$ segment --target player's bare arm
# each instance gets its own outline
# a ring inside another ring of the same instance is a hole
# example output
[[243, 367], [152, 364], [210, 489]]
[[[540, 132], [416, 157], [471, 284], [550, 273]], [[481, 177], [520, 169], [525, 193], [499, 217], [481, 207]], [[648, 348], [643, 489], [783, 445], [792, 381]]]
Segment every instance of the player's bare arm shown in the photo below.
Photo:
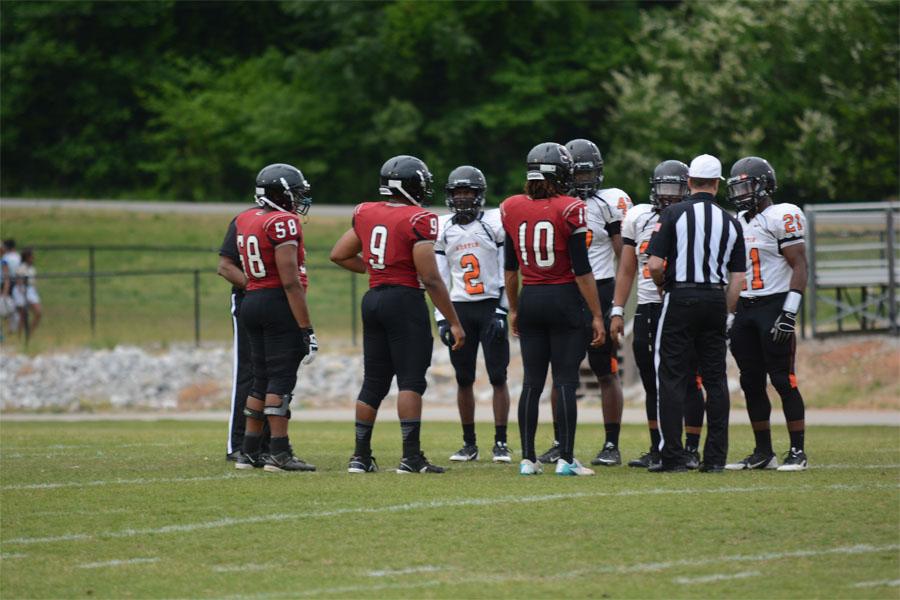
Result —
[[362, 251], [362, 245], [360, 240], [353, 228], [349, 228], [338, 240], [332, 250], [330, 256], [330, 260], [339, 266], [350, 271], [363, 274], [366, 273], [366, 265], [359, 253]]
[[616, 260], [620, 262], [622, 255], [622, 251], [624, 243], [621, 234], [616, 233], [610, 236], [610, 239]]
[[790, 289], [793, 290], [805, 291], [806, 286], [808, 279], [808, 267], [805, 249], [805, 244], [795, 244], [782, 248], [782, 254], [792, 270], [792, 275], [790, 281]]
[[637, 255], [633, 252], [626, 252], [620, 256], [616, 277], [616, 283], [613, 302], [613, 308], [611, 314], [610, 329], [609, 333], [615, 341], [618, 341], [620, 335], [624, 334], [624, 314], [618, 314], [617, 308], [623, 309], [627, 301], [634, 279], [637, 269]]
[[592, 271], [584, 274], [576, 276], [575, 281], [592, 315], [592, 326], [593, 334], [591, 344], [593, 346], [599, 346], [603, 344], [605, 340], [606, 334], [599, 297]]
[[509, 307], [509, 321], [510, 331], [514, 336], [518, 336], [517, 322], [519, 283], [519, 274], [518, 270], [504, 270], [505, 291]]
[[664, 285], [665, 263], [663, 258], [651, 254], [647, 264], [647, 267], [655, 284], [660, 288]]
[[247, 281], [246, 277], [239, 265], [229, 257], [220, 255], [216, 273], [232, 284], [235, 288], [244, 289]]
[[745, 284], [746, 276], [746, 272], [730, 272], [729, 281], [726, 291], [726, 303], [728, 314], [731, 315], [736, 312], [737, 304], [741, 290]]
[[419, 241], [413, 248], [413, 261], [420, 279], [425, 287], [435, 306], [449, 322], [454, 340], [451, 350], [457, 350], [462, 348], [465, 342], [465, 334], [438, 268], [435, 258], [433, 243], [429, 241]]
[[275, 248], [275, 261], [281, 283], [287, 297], [291, 311], [300, 329], [312, 329], [306, 298], [306, 294], [299, 279], [299, 269], [297, 259], [297, 248], [295, 243], [284, 243]]

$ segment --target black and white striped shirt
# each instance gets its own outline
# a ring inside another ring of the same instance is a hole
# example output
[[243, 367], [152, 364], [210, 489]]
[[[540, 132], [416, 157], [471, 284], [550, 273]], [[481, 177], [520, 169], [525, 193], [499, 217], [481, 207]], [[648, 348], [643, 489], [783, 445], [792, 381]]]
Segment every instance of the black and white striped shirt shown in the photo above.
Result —
[[743, 232], [738, 220], [714, 203], [714, 195], [707, 193], [697, 193], [682, 201], [668, 206], [662, 213], [661, 218], [651, 239], [648, 254], [666, 259], [665, 286], [668, 291], [677, 283], [724, 285], [728, 284], [729, 272], [746, 272], [746, 261]]

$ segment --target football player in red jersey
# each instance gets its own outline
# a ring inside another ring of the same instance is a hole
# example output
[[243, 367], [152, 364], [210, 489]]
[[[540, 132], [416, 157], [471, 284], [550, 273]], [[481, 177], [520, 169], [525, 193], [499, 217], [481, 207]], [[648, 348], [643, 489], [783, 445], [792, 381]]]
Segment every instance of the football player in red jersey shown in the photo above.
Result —
[[[261, 209], [240, 213], [236, 222], [238, 247], [243, 270], [247, 277], [246, 294], [242, 304], [240, 317], [250, 337], [253, 383], [245, 406], [246, 426], [242, 455], [235, 464], [237, 469], [251, 469], [261, 467], [270, 472], [299, 471], [314, 471], [315, 467], [294, 456], [288, 437], [289, 406], [301, 361], [305, 364], [312, 362], [318, 349], [318, 343], [311, 324], [306, 298], [304, 265], [305, 258], [299, 214], [306, 215], [311, 204], [309, 184], [297, 168], [284, 164], [272, 164], [261, 170], [256, 179], [256, 201]], [[264, 456], [260, 451], [260, 438], [265, 420], [271, 430], [270, 453]]]
[[[575, 393], [579, 380], [578, 368], [586, 353], [585, 335], [588, 318], [585, 306], [589, 309], [592, 335], [591, 346], [598, 346], [605, 341], [605, 330], [598, 293], [587, 254], [585, 202], [567, 195], [573, 175], [573, 160], [568, 150], [558, 143], [542, 143], [532, 149], [527, 156], [528, 171], [525, 193], [507, 198], [501, 205], [501, 220], [509, 243], [505, 245], [505, 285], [509, 303], [509, 324], [512, 332], [519, 336], [524, 369], [524, 380], [518, 408], [518, 418], [523, 454], [519, 473], [532, 476], [541, 472], [534, 445], [540, 397], [545, 383], [548, 366], [552, 367], [553, 383], [558, 395], [556, 419], [559, 423], [560, 455], [555, 472], [560, 475], [593, 475], [593, 470], [582, 466], [573, 456], [577, 411]], [[522, 273], [523, 290], [519, 298], [519, 269]]]
[[454, 351], [464, 346], [465, 334], [438, 269], [433, 247], [438, 231], [438, 217], [421, 207], [432, 195], [432, 176], [424, 162], [413, 156], [400, 155], [390, 159], [382, 166], [380, 194], [385, 197], [383, 201], [359, 204], [354, 211], [352, 227], [338, 240], [331, 252], [331, 260], [347, 270], [369, 274], [370, 288], [362, 300], [364, 380], [356, 402], [356, 447], [347, 467], [350, 473], [377, 472], [377, 465], [371, 451], [371, 437], [379, 406], [389, 390], [395, 374], [399, 391], [397, 405], [403, 441], [403, 455], [397, 473], [443, 473], [444, 469], [429, 463], [420, 447], [422, 396], [426, 388], [425, 375], [431, 361], [433, 343], [429, 316], [422, 289], [427, 290], [434, 304], [449, 322]]

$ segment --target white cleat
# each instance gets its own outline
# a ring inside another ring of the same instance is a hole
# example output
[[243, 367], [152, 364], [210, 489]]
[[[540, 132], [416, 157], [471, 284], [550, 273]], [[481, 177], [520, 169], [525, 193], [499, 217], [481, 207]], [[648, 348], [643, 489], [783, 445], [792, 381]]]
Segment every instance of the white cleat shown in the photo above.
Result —
[[573, 458], [571, 463], [566, 462], [563, 458], [560, 458], [557, 463], [556, 470], [556, 475], [567, 476], [591, 476], [595, 474], [594, 470], [583, 466], [578, 460]]
[[520, 475], [537, 475], [542, 473], [542, 467], [540, 462], [533, 462], [527, 459], [523, 459], [520, 463], [520, 469], [519, 471]]

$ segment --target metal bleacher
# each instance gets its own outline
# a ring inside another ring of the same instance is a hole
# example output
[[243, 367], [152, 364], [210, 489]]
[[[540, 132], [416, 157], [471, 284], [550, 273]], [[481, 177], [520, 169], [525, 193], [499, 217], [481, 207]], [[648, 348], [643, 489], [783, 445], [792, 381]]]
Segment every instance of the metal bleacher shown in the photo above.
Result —
[[899, 276], [896, 242], [900, 202], [889, 202], [848, 204], [813, 204], [804, 206], [808, 224], [809, 287], [805, 302], [809, 317], [809, 326], [813, 337], [841, 333], [864, 332], [883, 332], [898, 333], [898, 313], [896, 287]]

